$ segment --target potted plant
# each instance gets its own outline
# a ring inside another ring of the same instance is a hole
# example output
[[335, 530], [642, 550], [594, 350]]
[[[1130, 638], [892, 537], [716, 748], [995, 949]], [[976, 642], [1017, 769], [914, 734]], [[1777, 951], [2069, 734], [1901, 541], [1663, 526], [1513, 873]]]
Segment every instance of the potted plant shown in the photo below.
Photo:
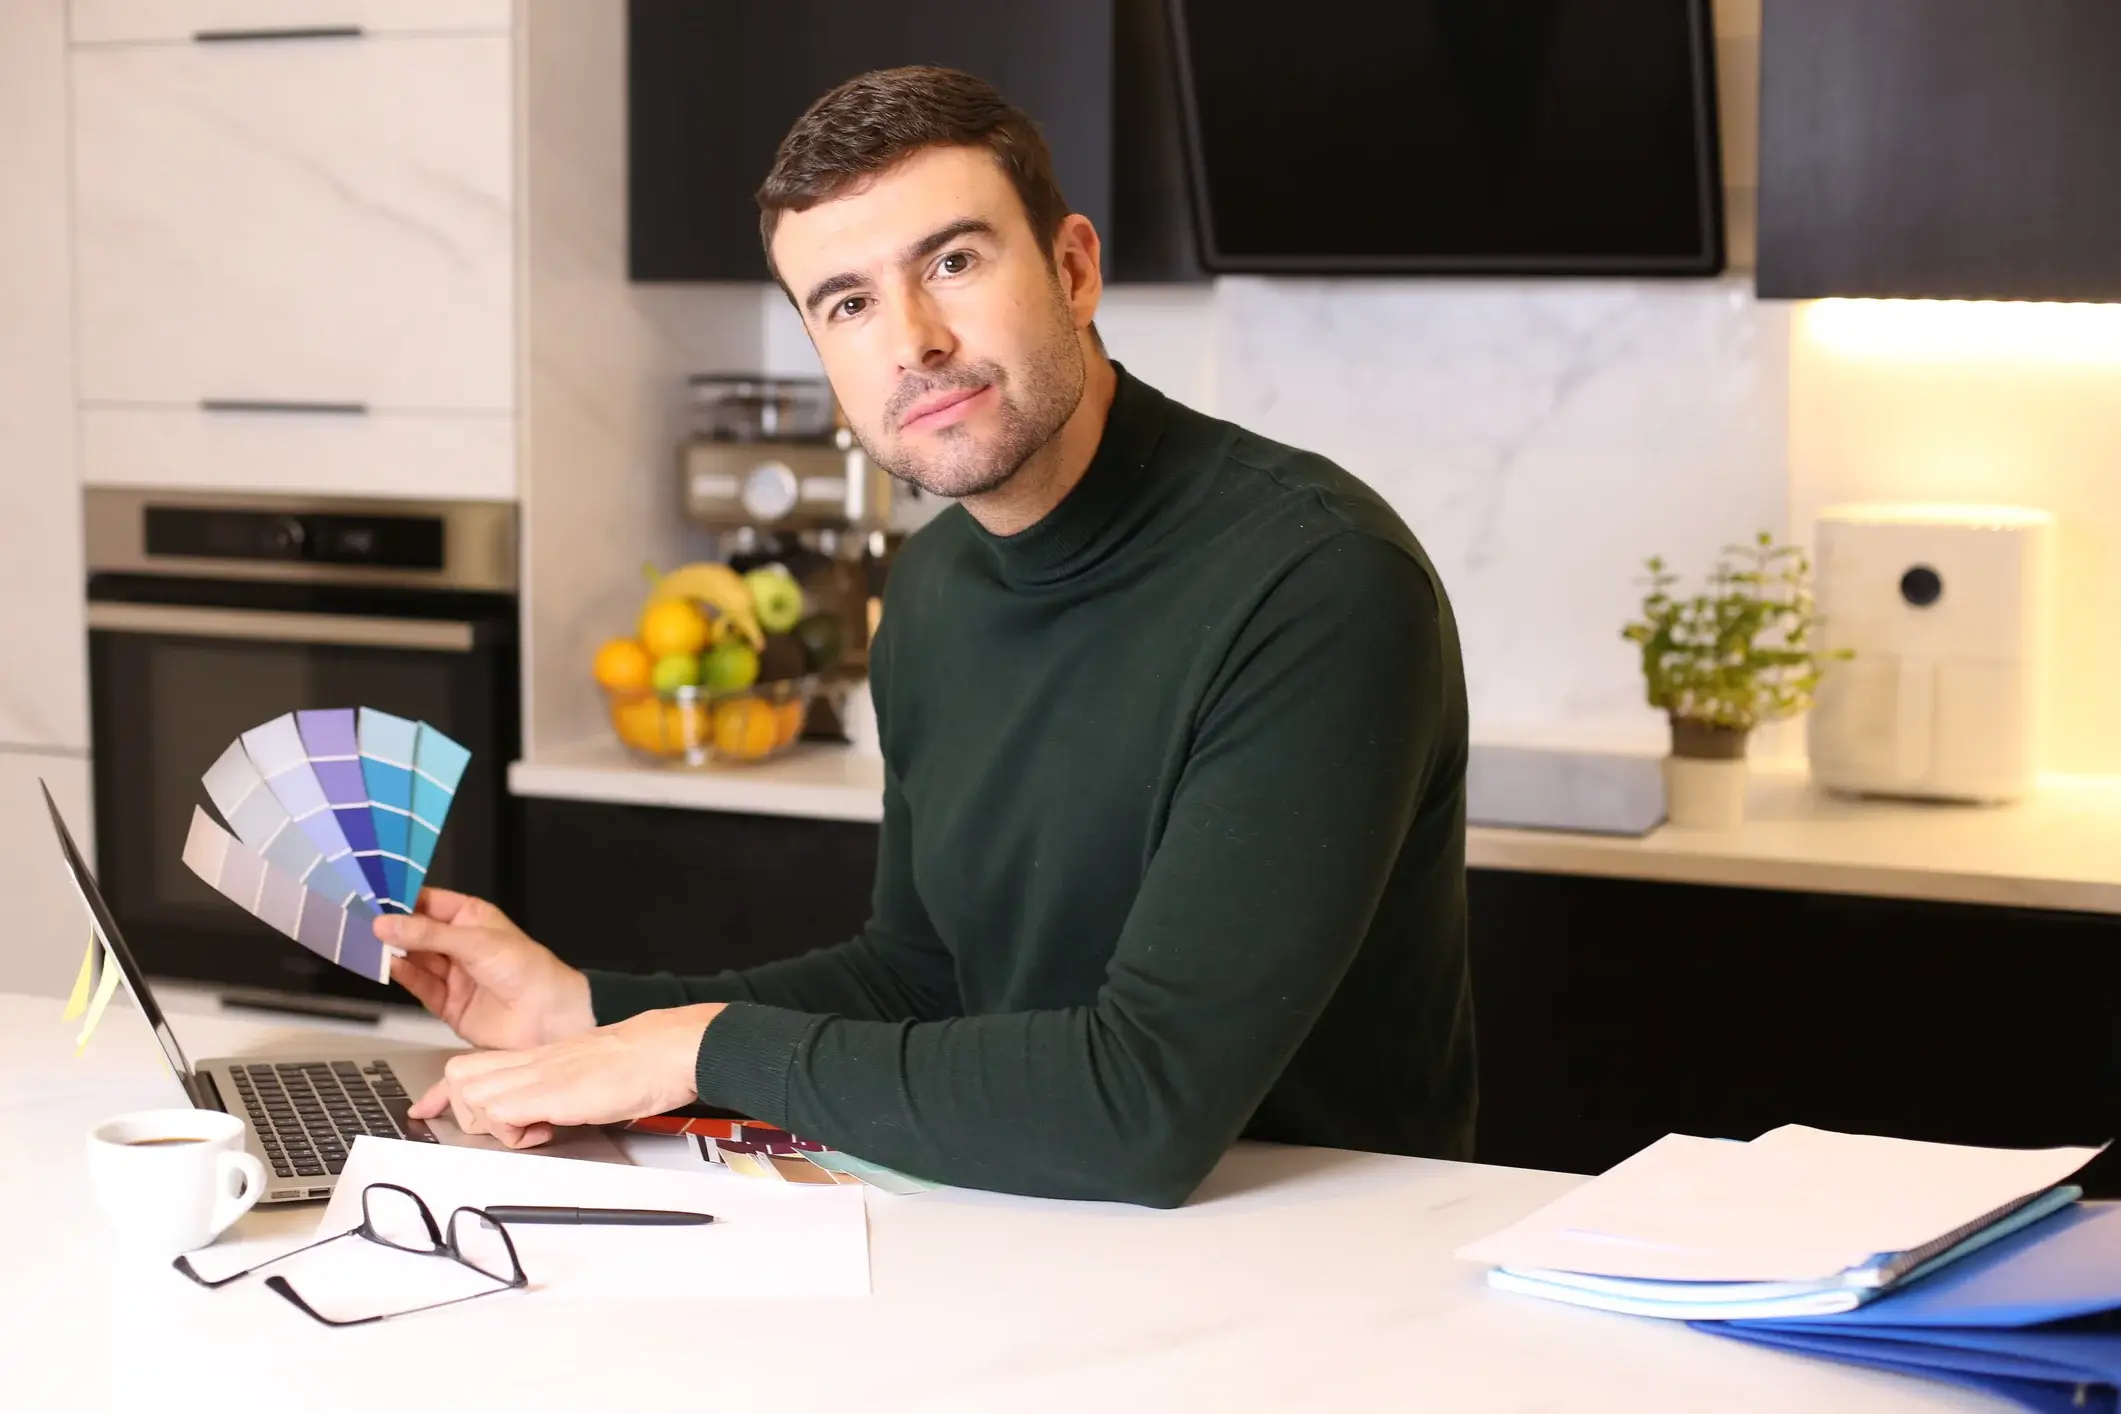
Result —
[[1640, 619], [1625, 626], [1622, 636], [1639, 645], [1649, 704], [1668, 715], [1672, 749], [1665, 763], [1668, 822], [1685, 828], [1733, 828], [1742, 822], [1747, 773], [1746, 750], [1750, 731], [1760, 723], [1795, 717], [1811, 706], [1824, 661], [1850, 656], [1845, 652], [1814, 652], [1809, 643], [1815, 619], [1808, 557], [1800, 547], [1775, 544], [1771, 534], [1762, 531], [1751, 545], [1725, 547], [1700, 594], [1679, 598], [1672, 591], [1678, 580], [1661, 556], [1648, 559], [1649, 580]]

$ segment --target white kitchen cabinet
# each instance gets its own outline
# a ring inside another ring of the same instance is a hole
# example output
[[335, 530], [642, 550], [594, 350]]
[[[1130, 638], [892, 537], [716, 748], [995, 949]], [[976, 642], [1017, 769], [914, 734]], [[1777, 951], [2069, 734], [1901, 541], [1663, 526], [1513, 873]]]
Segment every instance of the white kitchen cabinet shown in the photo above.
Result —
[[208, 413], [186, 408], [91, 407], [81, 415], [81, 477], [86, 485], [364, 496], [510, 500], [516, 497], [515, 420], [508, 414], [414, 414], [383, 411], [361, 416], [240, 412]]
[[506, 412], [514, 407], [514, 241], [511, 39], [455, 36], [264, 43], [76, 47], [72, 52], [79, 395], [86, 404], [189, 406], [217, 399], [365, 405], [377, 409]]
[[66, 60], [64, 0], [0, 0], [0, 749], [84, 750], [88, 740], [82, 600], [83, 578], [74, 417], [66, 116]]
[[[88, 740], [83, 561], [80, 521], [80, 490], [75, 476], [74, 445], [68, 436], [63, 460], [15, 462], [7, 448], [0, 446], [0, 475], [7, 483], [0, 510], [0, 749], [85, 749]], [[0, 439], [9, 419], [0, 416]]]
[[50, 756], [0, 751], [0, 897], [7, 901], [4, 926], [0, 926], [0, 992], [29, 992], [63, 998], [72, 982], [89, 932], [87, 914], [66, 870], [38, 782], [46, 781], [77, 843], [87, 854], [93, 851], [88, 764], [82, 756]]
[[511, 22], [512, 0], [69, 0], [71, 39], [76, 44], [153, 41], [190, 41], [195, 34], [357, 27], [369, 33], [429, 33], [506, 32]]

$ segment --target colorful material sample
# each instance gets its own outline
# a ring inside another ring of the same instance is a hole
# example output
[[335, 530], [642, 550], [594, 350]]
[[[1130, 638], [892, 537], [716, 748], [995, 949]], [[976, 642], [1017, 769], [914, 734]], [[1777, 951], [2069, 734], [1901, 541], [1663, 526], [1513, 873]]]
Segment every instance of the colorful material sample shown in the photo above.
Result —
[[865, 1183], [887, 1192], [903, 1195], [929, 1191], [939, 1185], [845, 1155], [765, 1123], [752, 1120], [657, 1115], [632, 1120], [624, 1127], [637, 1132], [692, 1138], [701, 1159], [744, 1177], [781, 1182], [851, 1185]]
[[234, 837], [197, 810], [184, 849], [184, 861], [206, 882], [304, 947], [371, 980], [389, 980], [389, 952], [373, 939], [373, 922], [380, 912], [412, 912], [427, 876], [444, 823], [471, 756], [465, 748], [431, 725], [364, 707], [297, 711], [245, 731], [206, 772], [202, 783]]
[[319, 956], [377, 982], [389, 981], [389, 958], [370, 927], [373, 914], [356, 915], [333, 900], [306, 887], [214, 823], [201, 808], [195, 807], [182, 858], [195, 874], [244, 909]]

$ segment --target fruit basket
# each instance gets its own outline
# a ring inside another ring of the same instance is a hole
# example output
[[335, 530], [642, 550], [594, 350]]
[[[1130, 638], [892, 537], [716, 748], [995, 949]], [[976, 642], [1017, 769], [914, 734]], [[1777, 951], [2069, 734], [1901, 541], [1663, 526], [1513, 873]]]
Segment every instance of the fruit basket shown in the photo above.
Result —
[[703, 766], [715, 763], [752, 763], [785, 751], [801, 737], [807, 712], [821, 680], [813, 674], [720, 693], [689, 686], [668, 691], [605, 689], [610, 721], [621, 742], [636, 755], [663, 763]]
[[725, 564], [701, 561], [665, 575], [643, 569], [652, 587], [631, 637], [609, 639], [598, 649], [593, 668], [615, 734], [630, 751], [654, 761], [692, 766], [762, 760], [784, 751], [802, 735], [811, 701], [838, 664], [842, 634], [830, 613], [808, 613], [803, 589], [783, 565], [767, 565], [740, 575]]

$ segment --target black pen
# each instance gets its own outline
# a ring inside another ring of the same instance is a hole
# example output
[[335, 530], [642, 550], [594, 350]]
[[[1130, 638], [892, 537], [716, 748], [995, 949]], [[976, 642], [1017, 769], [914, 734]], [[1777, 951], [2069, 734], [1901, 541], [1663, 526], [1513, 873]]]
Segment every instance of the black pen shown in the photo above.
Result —
[[643, 1226], [698, 1225], [715, 1222], [712, 1214], [684, 1211], [532, 1206], [491, 1206], [482, 1211], [499, 1223], [628, 1225]]

